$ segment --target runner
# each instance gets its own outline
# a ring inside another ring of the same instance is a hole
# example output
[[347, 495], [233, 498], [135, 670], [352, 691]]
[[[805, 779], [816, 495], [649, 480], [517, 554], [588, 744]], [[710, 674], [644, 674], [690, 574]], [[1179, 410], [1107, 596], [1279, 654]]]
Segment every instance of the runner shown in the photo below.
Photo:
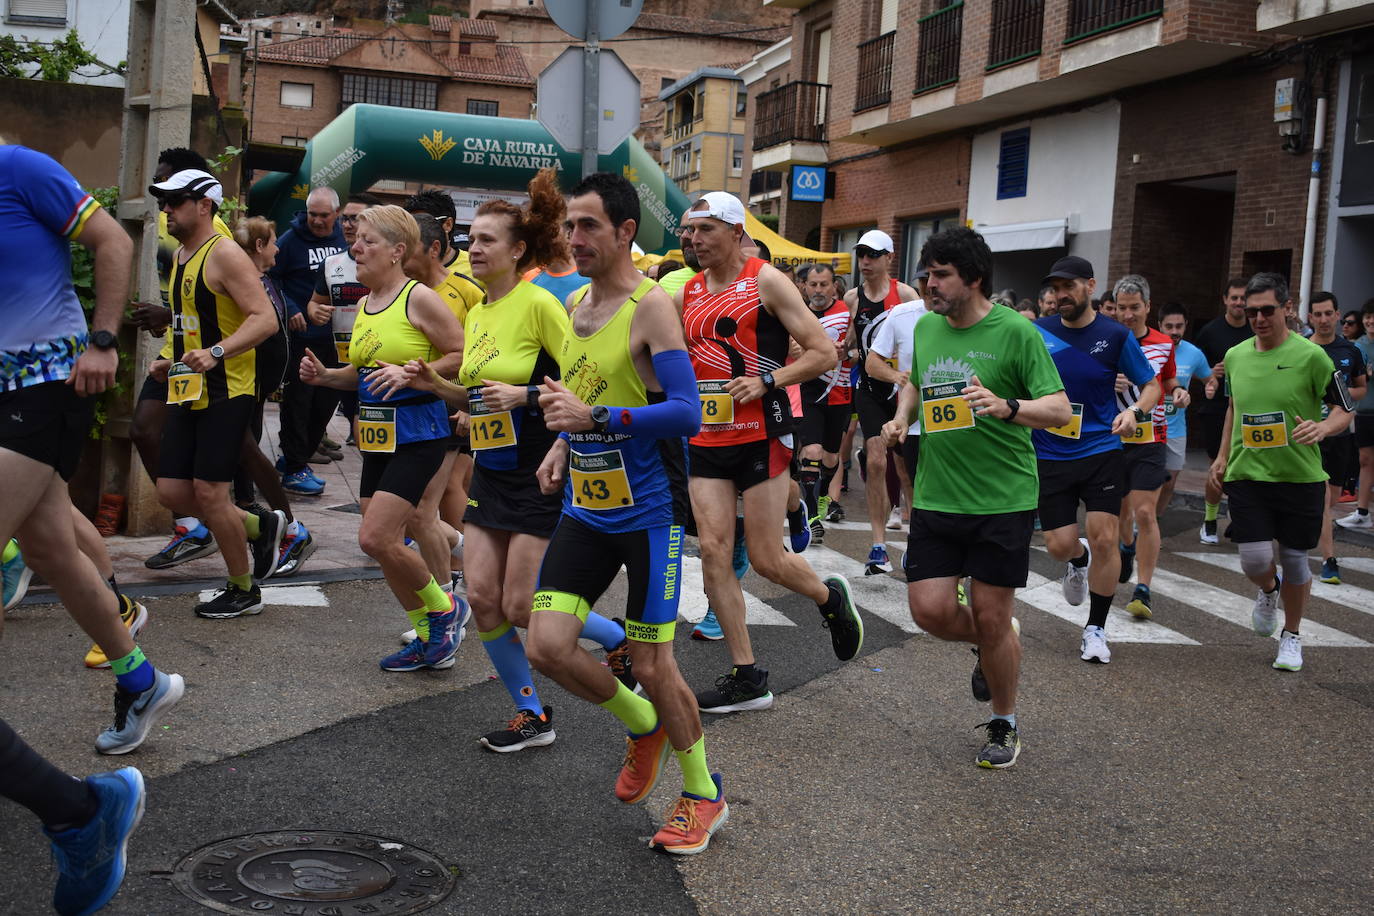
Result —
[[[927, 311], [923, 297], [897, 305], [890, 310], [872, 340], [869, 350], [866, 368], [869, 377], [882, 382], [890, 382], [899, 389], [909, 383], [913, 352], [915, 327], [919, 320]], [[919, 458], [920, 426], [919, 422], [910, 425], [907, 439], [902, 445], [903, 464], [908, 480], [914, 481]]]
[[223, 198], [220, 182], [207, 172], [186, 170], [148, 188], [168, 217], [168, 232], [181, 243], [174, 256], [169, 285], [173, 313], [171, 358], [155, 361], [151, 373], [168, 379], [168, 408], [164, 422], [157, 485], [159, 500], [178, 516], [197, 514], [215, 536], [228, 571], [227, 585], [210, 600], [195, 606], [197, 616], [216, 619], [258, 614], [263, 606], [258, 583], [274, 574], [286, 518], [280, 510], [243, 510], [231, 503], [230, 490], [258, 402], [257, 360], [254, 348], [278, 330], [279, 323], [254, 264], [241, 248], [216, 233], [212, 220]]
[[[673, 639], [680, 589], [680, 560], [687, 503], [686, 440], [701, 427], [694, 376], [672, 300], [636, 270], [628, 252], [641, 215], [635, 188], [620, 175], [599, 173], [582, 180], [572, 191], [568, 209], [573, 254], [580, 274], [592, 282], [569, 296], [574, 318], [561, 350], [558, 381], [551, 379], [539, 403], [550, 428], [562, 432], [537, 471], [544, 493], [563, 493], [563, 514], [542, 563], [530, 627], [530, 652], [537, 668], [572, 692], [611, 711], [627, 728], [626, 751], [615, 795], [624, 803], [643, 802], [655, 785], [670, 751], [680, 761], [684, 791], [650, 845], [673, 854], [701, 853], [730, 814], [717, 775], [708, 771], [699, 712], [673, 658]], [[646, 696], [638, 697], [577, 643], [584, 617], [623, 567], [631, 583], [626, 613], [630, 655]]]
[[[1118, 578], [1120, 557], [1115, 547], [1126, 480], [1122, 441], [1132, 436], [1138, 422], [1146, 422], [1160, 396], [1160, 384], [1135, 337], [1125, 326], [1102, 317], [1089, 307], [1096, 283], [1090, 261], [1069, 255], [1056, 261], [1043, 281], [1057, 297], [1055, 314], [1035, 322], [1061, 378], [1074, 415], [1068, 424], [1032, 431], [1040, 483], [1038, 513], [1048, 553], [1066, 566], [1061, 584], [1066, 602], [1078, 607], [1089, 597], [1089, 614], [1082, 634], [1080, 659], [1107, 665], [1111, 657], [1105, 629]], [[1123, 408], [1117, 404], [1116, 385], [1118, 373], [1139, 388], [1138, 400]], [[1080, 536], [1077, 517], [1080, 502], [1085, 507], [1085, 537]]]
[[405, 648], [380, 660], [382, 670], [393, 672], [452, 668], [469, 609], [462, 598], [443, 591], [418, 554], [405, 546], [404, 533], [425, 521], [416, 517], [416, 508], [425, 498], [442, 491], [446, 479], [438, 476], [450, 434], [447, 409], [432, 393], [406, 393], [406, 363], [420, 357], [440, 372], [456, 373], [463, 348], [463, 329], [436, 293], [405, 276], [402, 266], [409, 254], [419, 248], [419, 232], [414, 218], [397, 206], [370, 207], [360, 214], [353, 250], [360, 282], [371, 291], [360, 302], [346, 367], [329, 367], [308, 347], [300, 367], [300, 378], [307, 384], [357, 389], [359, 397], [359, 444], [364, 460], [359, 490], [362, 518], [357, 541], [364, 552], [378, 561], [390, 588], [418, 634]]
[[1098, 309], [1099, 313], [1113, 320], [1118, 320], [1117, 307], [1112, 290], [1109, 289], [1104, 291], [1098, 304]]
[[[1152, 615], [1150, 585], [1159, 556], [1160, 535], [1156, 513], [1158, 493], [1166, 478], [1167, 432], [1165, 407], [1162, 401], [1155, 404], [1149, 418], [1141, 420], [1122, 442], [1128, 447], [1124, 455], [1125, 494], [1120, 519], [1120, 569], [1118, 581], [1123, 584], [1130, 581], [1133, 566], [1137, 566], [1137, 584], [1126, 610], [1139, 619], [1149, 619]], [[1139, 275], [1125, 275], [1115, 283], [1114, 296], [1120, 322], [1130, 329], [1156, 373], [1164, 395], [1171, 398], [1176, 409], [1186, 409], [1190, 399], [1186, 387], [1179, 382], [1173, 353], [1175, 344], [1168, 335], [1147, 325], [1150, 309], [1150, 289], [1147, 281]], [[1143, 400], [1140, 387], [1120, 374], [1116, 383], [1118, 408], [1132, 408]]]
[[[1359, 459], [1359, 472], [1357, 488], [1357, 509], [1335, 522], [1343, 528], [1358, 529], [1374, 529], [1374, 519], [1369, 514], [1370, 494], [1374, 492], [1374, 386], [1367, 386], [1365, 394], [1356, 404], [1355, 433]], [[1356, 343], [1367, 366], [1374, 366], [1374, 298], [1364, 304], [1361, 314], [1361, 320], [1365, 333]]]
[[467, 246], [468, 235], [460, 231], [456, 223], [457, 211], [452, 195], [439, 189], [430, 189], [416, 193], [405, 201], [404, 208], [413, 215], [425, 213], [441, 219], [448, 242], [444, 265], [446, 269], [474, 279]]
[[[1014, 589], [1026, 586], [1037, 486], [1035, 454], [1029, 429], [1066, 425], [1073, 415], [1055, 366], [1036, 327], [1012, 310], [994, 307], [985, 294], [991, 278], [992, 255], [981, 235], [962, 227], [941, 231], [925, 241], [919, 262], [929, 271], [927, 307], [932, 311], [918, 322], [910, 383], [900, 390], [895, 417], [883, 427], [884, 445], [902, 444], [919, 406], [924, 456], [919, 463], [906, 560], [909, 604], [915, 623], [938, 638], [976, 644], [993, 706], [985, 744], [975, 760], [980, 767], [1005, 768], [1015, 764], [1021, 748], [1015, 711], [1021, 651], [1012, 616]], [[971, 604], [958, 603], [955, 588], [964, 575], [972, 576]]]
[[889, 276], [894, 248], [891, 238], [884, 232], [876, 229], [865, 232], [853, 250], [863, 281], [844, 296], [852, 317], [847, 347], [856, 351], [855, 364], [859, 370], [854, 386], [853, 400], [864, 441], [862, 454], [866, 465], [866, 497], [872, 540], [865, 571], [867, 576], [889, 572], [890, 563], [886, 550], [886, 531], [891, 513], [900, 509], [893, 506], [884, 483], [887, 475], [887, 452], [881, 442], [883, 425], [894, 416], [896, 388], [892, 384], [871, 378], [867, 372], [867, 353], [871, 342], [891, 308], [901, 302], [916, 300], [918, 296], [914, 289]]
[[812, 538], [819, 544], [824, 538], [823, 520], [829, 511], [830, 487], [838, 469], [840, 447], [849, 419], [852, 401], [851, 374], [845, 345], [850, 319], [848, 307], [834, 295], [834, 269], [825, 263], [805, 267], [804, 298], [834, 346], [838, 365], [815, 379], [801, 383], [802, 413], [799, 437], [802, 446], [800, 480], [803, 502], [815, 510], [810, 522]]
[[[1177, 381], [1187, 389], [1195, 378], [1205, 382], [1212, 379], [1212, 369], [1204, 353], [1185, 339], [1189, 318], [1187, 310], [1181, 303], [1169, 303], [1160, 310], [1160, 330], [1173, 340], [1175, 347], [1174, 355]], [[1167, 430], [1166, 481], [1160, 492], [1155, 514], [1161, 518], [1171, 503], [1177, 479], [1186, 462], [1187, 438], [1187, 411], [1178, 409], [1171, 395], [1164, 398]]]
[[[1330, 584], [1341, 584], [1340, 572], [1335, 553], [1332, 525], [1332, 509], [1340, 500], [1345, 483], [1353, 473], [1358, 474], [1359, 461], [1353, 432], [1347, 427], [1329, 435], [1320, 442], [1322, 465], [1328, 477], [1327, 497], [1318, 547], [1323, 560], [1320, 575], [1321, 581]], [[1335, 295], [1326, 291], [1315, 291], [1309, 298], [1309, 318], [1313, 331], [1310, 340], [1323, 349], [1341, 375], [1352, 401], [1358, 401], [1366, 393], [1367, 379], [1364, 357], [1357, 346], [1337, 333], [1339, 316]], [[1323, 420], [1329, 411], [1323, 404]]]
[[[730, 651], [733, 667], [696, 698], [701, 711], [721, 713], [766, 708], [773, 702], [767, 686], [768, 670], [756, 665], [745, 620], [743, 593], [731, 569], [737, 499], [743, 494], [745, 532], [753, 565], [762, 576], [816, 602], [840, 660], [853, 659], [862, 645], [863, 629], [844, 578], [832, 575], [822, 582], [801, 557], [785, 552], [777, 534], [784, 521], [792, 450], [792, 415], [785, 387], [817, 376], [835, 364], [835, 348], [790, 281], [759, 258], [746, 258], [740, 248], [746, 214], [738, 199], [725, 192], [707, 192], [687, 213], [694, 252], [703, 269], [678, 294], [699, 394], [702, 429], [690, 442], [690, 494], [699, 540], [705, 589]], [[784, 366], [790, 338], [804, 350], [799, 358]]]
[[[1195, 343], [1204, 353], [1217, 384], [1209, 387], [1208, 397], [1199, 404], [1195, 412], [1203, 426], [1205, 447], [1209, 460], [1215, 461], [1223, 439], [1229, 436], [1224, 424], [1227, 407], [1226, 398], [1219, 388], [1224, 382], [1224, 357], [1233, 346], [1252, 337], [1253, 333], [1244, 313], [1246, 280], [1240, 276], [1228, 280], [1222, 300], [1223, 314], [1209, 322], [1196, 336]], [[1205, 509], [1204, 522], [1199, 534], [1202, 544], [1218, 544], [1217, 521], [1222, 493], [1219, 483], [1215, 484], [1209, 474], [1205, 487]]]
[[[1285, 319], [1292, 308], [1286, 281], [1276, 273], [1257, 273], [1245, 286], [1244, 313], [1254, 332], [1254, 340], [1239, 343], [1226, 353], [1223, 369], [1230, 395], [1225, 427], [1232, 431], [1228, 442], [1224, 439], [1210, 472], [1213, 484], [1222, 484], [1230, 503], [1231, 525], [1226, 535], [1238, 546], [1243, 571], [1259, 588], [1251, 617], [1255, 633], [1269, 638], [1279, 627], [1279, 602], [1282, 598], [1284, 620], [1274, 669], [1297, 672], [1302, 666], [1300, 626], [1312, 583], [1307, 553], [1319, 543], [1327, 475], [1322, 466], [1318, 442], [1347, 428], [1353, 404], [1333, 363], [1321, 348], [1288, 329]], [[1317, 422], [1324, 401], [1330, 408], [1327, 418]], [[1272, 543], [1276, 539], [1279, 545], [1277, 568]]]

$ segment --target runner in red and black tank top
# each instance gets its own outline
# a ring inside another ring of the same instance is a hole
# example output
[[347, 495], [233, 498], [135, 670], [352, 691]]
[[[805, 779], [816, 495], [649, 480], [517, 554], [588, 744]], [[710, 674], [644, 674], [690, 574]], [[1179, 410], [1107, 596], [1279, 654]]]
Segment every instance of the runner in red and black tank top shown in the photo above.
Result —
[[863, 282], [856, 287], [856, 307], [853, 319], [853, 333], [858, 352], [857, 363], [859, 370], [858, 385], [884, 397], [890, 396], [892, 384], [870, 379], [864, 367], [871, 342], [881, 324], [886, 318], [888, 311], [903, 300], [900, 294], [898, 280], [889, 277], [887, 295], [879, 302], [867, 298]]

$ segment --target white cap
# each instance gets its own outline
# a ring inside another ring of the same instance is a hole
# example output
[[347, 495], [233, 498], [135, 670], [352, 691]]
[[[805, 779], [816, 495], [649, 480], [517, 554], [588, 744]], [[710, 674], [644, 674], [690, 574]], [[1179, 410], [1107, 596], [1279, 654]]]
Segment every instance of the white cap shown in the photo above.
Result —
[[706, 209], [690, 209], [686, 215], [689, 219], [714, 218], [732, 225], [745, 225], [745, 210], [738, 198], [731, 194], [721, 191], [712, 191], [705, 194], [694, 204], [694, 208], [705, 202]]
[[880, 230], [874, 229], [865, 233], [856, 243], [855, 248], [864, 247], [877, 251], [890, 253], [894, 253], [894, 245], [890, 236]]
[[149, 190], [155, 197], [184, 190], [209, 199], [217, 205], [223, 204], [223, 190], [219, 180], [207, 172], [196, 169], [185, 169], [174, 174], [164, 181], [149, 186]]

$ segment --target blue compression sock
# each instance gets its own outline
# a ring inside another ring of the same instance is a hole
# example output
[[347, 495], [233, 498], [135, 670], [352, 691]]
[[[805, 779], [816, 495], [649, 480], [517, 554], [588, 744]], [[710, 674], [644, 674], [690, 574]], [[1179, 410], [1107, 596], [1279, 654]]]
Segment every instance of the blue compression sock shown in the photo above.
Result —
[[616, 648], [626, 639], [625, 631], [619, 624], [594, 612], [590, 612], [580, 634], [580, 638], [590, 639], [598, 643], [608, 650]]
[[991, 715], [991, 719], [1001, 719], [1007, 721], [1014, 729], [1016, 726], [1016, 715], [1014, 714], [1000, 715], [995, 713]]
[[532, 675], [525, 651], [517, 630], [507, 622], [494, 630], [479, 633], [483, 646], [499, 676], [518, 708], [527, 709], [541, 717], [544, 711], [532, 682]]
[[132, 652], [121, 658], [111, 660], [111, 667], [115, 675], [118, 686], [131, 693], [140, 693], [153, 686], [155, 679], [155, 669], [146, 658], [141, 648], [136, 645]]

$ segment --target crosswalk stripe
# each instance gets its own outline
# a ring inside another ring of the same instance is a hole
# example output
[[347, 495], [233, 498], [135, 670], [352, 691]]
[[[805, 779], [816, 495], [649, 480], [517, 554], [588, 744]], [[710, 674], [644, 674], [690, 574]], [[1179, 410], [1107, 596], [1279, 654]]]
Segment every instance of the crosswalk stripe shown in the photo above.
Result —
[[[1188, 645], [1201, 645], [1197, 641], [1151, 621], [1141, 621], [1113, 607], [1108, 614], [1107, 634], [1109, 642]], [[1016, 599], [1079, 627], [1086, 621], [1086, 607], [1075, 608], [1068, 605], [1063, 596], [1059, 580], [1050, 580], [1032, 571], [1028, 574], [1027, 588], [1016, 591]]]
[[[701, 561], [699, 557], [683, 555], [679, 609], [679, 618], [691, 624], [699, 623], [704, 618], [708, 605], [708, 600], [705, 593]], [[795, 626], [796, 624], [783, 614], [745, 590], [744, 595], [746, 622], [750, 625], [777, 626]]]
[[[262, 586], [261, 591], [263, 604], [274, 606], [296, 606], [325, 607], [329, 606], [329, 601], [320, 586], [309, 585], [305, 586]], [[201, 590], [197, 599], [203, 603], [212, 600], [222, 589]]]
[[810, 547], [801, 556], [808, 561], [818, 576], [838, 575], [847, 579], [855, 602], [861, 609], [891, 623], [907, 633], [915, 634], [923, 632], [911, 619], [905, 583], [886, 574], [871, 576], [864, 576], [865, 565], [825, 546]]
[[[1312, 581], [1311, 596], [1367, 614], [1374, 615], [1374, 592], [1348, 584], [1334, 585], [1320, 582], [1314, 577]], [[1182, 557], [1243, 574], [1238, 555], [1233, 553], [1186, 552], [1177, 554]]]

